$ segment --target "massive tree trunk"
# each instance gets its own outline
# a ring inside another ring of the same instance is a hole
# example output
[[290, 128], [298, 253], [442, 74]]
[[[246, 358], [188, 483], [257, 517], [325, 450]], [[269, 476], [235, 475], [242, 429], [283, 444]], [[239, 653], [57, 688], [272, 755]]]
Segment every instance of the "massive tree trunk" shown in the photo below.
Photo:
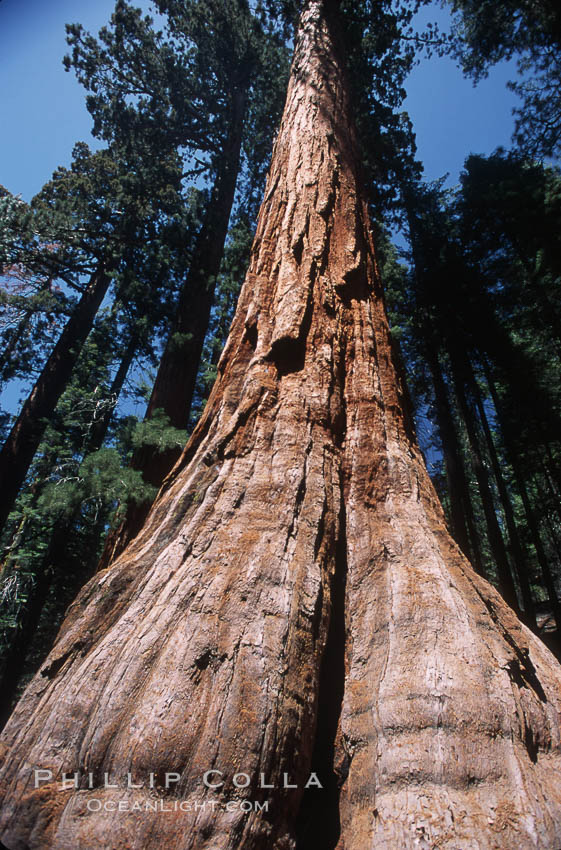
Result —
[[[561, 670], [552, 655], [518, 620], [496, 592], [474, 572], [448, 534], [440, 506], [404, 415], [356, 160], [356, 146], [348, 125], [348, 95], [321, 0], [311, 0], [303, 14], [283, 120], [275, 150], [247, 278], [207, 408], [180, 461], [166, 481], [141, 533], [111, 568], [93, 577], [72, 607], [53, 650], [4, 730], [2, 841], [9, 849], [103, 847], [253, 850], [307, 848], [319, 833], [322, 847], [350, 850], [413, 848], [549, 848], [561, 844], [560, 734]], [[55, 777], [76, 770], [81, 790], [60, 791]], [[208, 770], [223, 771], [224, 787], [207, 789], [202, 776]], [[235, 802], [269, 802], [268, 812], [242, 811]], [[137, 789], [104, 787], [104, 773], [118, 785], [129, 773]], [[51, 770], [54, 777], [35, 788], [32, 768]], [[315, 768], [325, 789], [303, 788]], [[165, 790], [165, 772], [178, 772], [181, 780]], [[248, 775], [248, 789], [232, 784], [235, 773]], [[156, 802], [168, 811], [144, 811]]]
[[0, 479], [2, 483], [0, 490], [0, 529], [3, 527], [18, 495], [48, 422], [66, 386], [84, 343], [93, 325], [95, 317], [109, 286], [110, 278], [103, 269], [99, 269], [92, 276], [23, 407], [9, 435], [0, 452]]

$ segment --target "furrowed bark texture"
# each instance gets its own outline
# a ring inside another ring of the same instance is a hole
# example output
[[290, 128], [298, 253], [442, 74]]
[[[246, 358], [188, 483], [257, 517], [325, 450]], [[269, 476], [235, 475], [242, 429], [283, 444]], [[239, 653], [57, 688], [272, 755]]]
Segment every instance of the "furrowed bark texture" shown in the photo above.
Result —
[[[141, 533], [111, 568], [95, 576], [72, 607], [51, 655], [25, 694], [4, 731], [2, 842], [9, 848], [178, 848], [182, 850], [288, 850], [314, 846], [349, 850], [419, 848], [552, 848], [561, 843], [561, 790], [555, 775], [559, 768], [560, 670], [552, 655], [519, 622], [495, 591], [475, 574], [447, 533], [443, 515], [404, 415], [359, 179], [344, 82], [320, 2], [312, 0], [303, 15], [282, 127], [277, 141], [248, 275], [207, 408], [183, 456], [165, 483]], [[268, 813], [202, 809], [167, 813], [88, 811], [88, 800], [144, 802], [161, 795], [165, 803], [272, 799]], [[55, 780], [33, 787], [32, 768], [82, 772], [82, 789], [61, 792]], [[130, 790], [103, 788], [103, 773], [124, 778], [129, 770], [136, 785], [155, 772], [158, 787]], [[225, 787], [209, 792], [201, 782], [204, 771], [223, 770]], [[326, 792], [302, 789], [313, 767], [325, 773]], [[252, 777], [249, 789], [232, 787], [231, 777], [238, 770]], [[165, 792], [163, 772], [178, 771], [182, 780]], [[258, 790], [260, 772], [276, 790]], [[283, 791], [283, 772], [298, 789]], [[85, 787], [90, 770], [96, 787]]]

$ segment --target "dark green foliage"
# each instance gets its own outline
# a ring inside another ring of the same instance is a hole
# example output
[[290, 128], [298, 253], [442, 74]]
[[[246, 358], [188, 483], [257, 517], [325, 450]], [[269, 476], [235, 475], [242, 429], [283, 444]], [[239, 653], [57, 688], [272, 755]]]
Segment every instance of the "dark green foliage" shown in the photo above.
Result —
[[456, 34], [463, 39], [463, 45], [458, 47], [465, 69], [478, 78], [485, 75], [490, 65], [512, 57], [525, 50], [554, 47], [561, 43], [561, 12], [555, 0], [504, 0], [495, 3], [490, 0], [452, 0], [451, 5], [455, 15]]
[[[203, 190], [204, 210], [194, 254], [180, 292], [148, 413], [161, 407], [175, 425], [182, 427], [188, 420], [195, 375], [184, 374], [178, 362], [197, 364], [200, 357], [237, 184], [237, 204], [254, 217], [263, 186], [273, 133], [281, 111], [288, 69], [288, 50], [273, 19], [259, 5], [251, 8], [241, 0], [199, 0], [186, 3], [167, 0], [155, 3], [159, 30], [151, 17], [119, 0], [109, 25], [95, 39], [78, 25], [68, 26], [68, 39], [73, 54], [65, 60], [88, 91], [87, 104], [94, 120], [94, 132], [120, 149], [139, 151], [149, 160], [169, 150], [182, 161], [183, 177], [197, 178], [199, 187], [207, 180], [210, 188]], [[174, 402], [167, 397], [174, 383], [186, 396]]]
[[[172, 153], [153, 162], [132, 161], [118, 148], [92, 153], [82, 144], [76, 146], [71, 169], [59, 169], [26, 211], [29, 235], [23, 228], [12, 227], [8, 248], [28, 277], [39, 267], [37, 246], [48, 232], [54, 277], [70, 294], [61, 297], [70, 320], [81, 301], [85, 275], [102, 266], [111, 270], [111, 305], [100, 315], [92, 334], [85, 325], [85, 347], [74, 345], [62, 356], [62, 364], [76, 361], [66, 388], [58, 382], [57, 394], [50, 392], [50, 410], [35, 422], [29, 421], [35, 435], [45, 432], [18, 503], [5, 530], [4, 578], [9, 589], [3, 620], [3, 684], [7, 710], [16, 685], [15, 664], [24, 657], [54, 580], [76, 591], [89, 576], [99, 556], [102, 536], [117, 506], [124, 501], [143, 501], [154, 494], [139, 473], [127, 468], [130, 446], [125, 453], [104, 445], [113, 411], [133, 361], [155, 357], [159, 334], [165, 329], [188, 263], [198, 212], [198, 193], [184, 192], [178, 157]], [[11, 363], [11, 374], [29, 375], [19, 342], [17, 368]], [[24, 316], [33, 315], [33, 291], [22, 305]], [[51, 359], [47, 359], [39, 380], [49, 381]], [[60, 587], [56, 599], [71, 602], [72, 594], [61, 595]], [[33, 365], [35, 369], [41, 349], [37, 348]], [[51, 628], [56, 631], [58, 619], [52, 619]]]
[[[19, 497], [5, 532], [2, 565], [2, 630], [0, 636], [3, 660], [0, 669], [7, 698], [11, 697], [11, 682], [5, 680], [9, 669], [11, 651], [27, 638], [29, 612], [37, 606], [39, 597], [46, 593], [56, 572], [76, 573], [76, 569], [83, 574], [92, 569], [96, 543], [91, 531], [100, 521], [107, 520], [108, 512], [115, 508], [116, 500], [129, 491], [136, 492], [143, 484], [123, 474], [122, 458], [114, 448], [84, 456], [92, 428], [105, 410], [114, 408], [114, 400], [109, 396], [110, 371], [115, 353], [114, 347], [101, 344], [107, 332], [107, 321], [101, 320], [83, 349], [69, 386], [63, 395], [47, 427], [29, 473], [29, 485]], [[56, 528], [65, 527], [64, 562], [51, 563], [49, 552]], [[77, 538], [88, 542], [77, 562], [73, 563], [69, 556]]]
[[73, 300], [72, 293], [76, 285], [68, 264], [62, 257], [61, 235], [52, 219], [4, 191], [0, 196], [0, 386], [13, 378], [25, 378], [37, 370], [59, 333], [72, 308]]
[[66, 608], [95, 568], [100, 552], [104, 533], [119, 506], [128, 502], [142, 502], [154, 495], [153, 490], [129, 464], [132, 449], [144, 443], [170, 445], [186, 438], [158, 419], [150, 423], [149, 431], [132, 416], [115, 413], [117, 396], [132, 362], [130, 340], [108, 337], [115, 326], [113, 311], [106, 311], [99, 319], [81, 354], [72, 378], [50, 421], [29, 474], [30, 485], [19, 498], [4, 537], [5, 543], [1, 583], [0, 674], [3, 686], [3, 711], [7, 711], [15, 694], [25, 656], [31, 650], [31, 657], [26, 669], [33, 672], [52, 642]]
[[178, 151], [183, 158], [185, 175], [212, 177], [217, 168], [228, 136], [231, 101], [236, 92], [250, 87], [247, 147], [260, 152], [251, 159], [268, 161], [270, 133], [279, 115], [278, 91], [286, 80], [288, 53], [272, 23], [258, 6], [253, 13], [242, 0], [211, 0], [184, 2], [160, 0], [154, 4], [162, 30], [155, 28], [153, 19], [122, 0], [118, 0], [110, 25], [102, 29], [97, 39], [86, 33], [80, 25], [68, 26], [68, 40], [73, 52], [65, 61], [88, 91], [87, 106], [94, 120], [94, 134], [106, 140], [137, 152], [149, 161], [167, 150]]
[[[151, 418], [138, 423], [133, 431], [131, 441], [133, 450], [146, 446], [156, 447], [160, 451], [165, 451], [171, 448], [177, 447], [182, 448], [185, 444], [187, 437], [187, 432], [173, 427], [169, 423], [169, 419], [161, 410], [157, 410]], [[143, 499], [138, 499], [135, 493], [134, 501], [140, 501]]]
[[[480, 350], [493, 360], [497, 374], [505, 377], [518, 371], [518, 380], [509, 389], [511, 409], [524, 411], [528, 434], [533, 431], [532, 442], [558, 440], [560, 431], [561, 387], [559, 372], [561, 349], [561, 314], [559, 306], [559, 288], [561, 280], [561, 179], [558, 171], [500, 151], [487, 159], [472, 156], [466, 162], [458, 211], [461, 217], [461, 236], [480, 285], [487, 293], [494, 312], [484, 312], [477, 323]], [[479, 310], [475, 300], [472, 310]]]
[[521, 96], [522, 104], [516, 111], [516, 142], [524, 152], [536, 157], [558, 156], [561, 152], [561, 12], [557, 0], [501, 0], [450, 0], [454, 14], [453, 37], [453, 50], [466, 72], [476, 80], [486, 75], [490, 66], [505, 59], [517, 58], [520, 79], [508, 85]]
[[[162, 289], [168, 292], [177, 271], [182, 277], [189, 254], [187, 249], [191, 208], [190, 196], [183, 196], [177, 155], [163, 156], [150, 167], [140, 160], [130, 162], [121, 148], [91, 153], [85, 144], [75, 146], [71, 169], [59, 169], [31, 204], [38, 217], [48, 222], [59, 237], [56, 247], [58, 265], [71, 271], [71, 283], [79, 295], [60, 336], [48, 357], [0, 452], [0, 471], [6, 483], [0, 501], [0, 526], [4, 524], [39, 444], [45, 427], [63, 391], [95, 319], [96, 314], [113, 283], [115, 304], [129, 305], [129, 316], [138, 327], [134, 333], [139, 333], [142, 316], [149, 316], [152, 324], [159, 322]], [[180, 229], [184, 239], [175, 251], [172, 236]]]

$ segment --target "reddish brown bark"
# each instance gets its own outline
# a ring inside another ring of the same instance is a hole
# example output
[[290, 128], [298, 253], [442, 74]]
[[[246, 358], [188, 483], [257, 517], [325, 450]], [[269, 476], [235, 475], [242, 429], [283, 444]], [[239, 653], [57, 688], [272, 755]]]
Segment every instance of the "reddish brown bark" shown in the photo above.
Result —
[[[2, 841], [11, 849], [89, 847], [276, 850], [311, 846], [309, 835], [321, 835], [321, 846], [349, 850], [413, 848], [546, 848], [561, 840], [561, 790], [554, 776], [560, 765], [561, 670], [552, 656], [516, 618], [497, 593], [471, 569], [446, 530], [443, 514], [404, 416], [356, 160], [356, 148], [348, 126], [348, 97], [320, 0], [311, 0], [303, 15], [284, 116], [274, 154], [248, 274], [208, 407], [180, 461], [166, 481], [141, 533], [115, 564], [91, 580], [71, 610], [49, 659], [22, 699], [4, 733]], [[145, 803], [158, 796], [168, 803], [218, 801], [217, 809], [161, 813], [88, 811], [87, 801]], [[59, 771], [92, 771], [95, 788], [60, 793], [54, 779], [34, 790], [31, 766]], [[157, 789], [103, 789], [103, 772], [123, 778], [129, 770], [136, 782], [156, 773]], [[242, 799], [272, 800], [268, 813], [228, 811], [221, 803]], [[204, 788], [201, 776], [209, 769], [224, 770], [226, 786], [213, 792]], [[314, 766], [323, 774], [326, 795], [302, 789]], [[181, 781], [166, 792], [162, 774], [176, 770]], [[231, 785], [235, 771], [250, 775], [247, 790]], [[276, 790], [258, 789], [260, 772]], [[284, 772], [298, 789], [282, 790]]]

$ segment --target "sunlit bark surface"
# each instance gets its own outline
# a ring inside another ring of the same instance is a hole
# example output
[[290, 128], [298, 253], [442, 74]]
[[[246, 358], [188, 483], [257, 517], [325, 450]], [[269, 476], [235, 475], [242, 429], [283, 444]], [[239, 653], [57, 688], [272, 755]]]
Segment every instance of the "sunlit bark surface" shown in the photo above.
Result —
[[[7, 848], [110, 848], [205, 850], [324, 848], [359, 850], [555, 848], [561, 846], [560, 667], [485, 581], [476, 575], [453, 542], [405, 415], [400, 381], [396, 373], [348, 116], [348, 100], [339, 62], [319, 0], [311, 0], [303, 16], [283, 121], [276, 145], [247, 278], [209, 403], [181, 461], [167, 480], [141, 534], [112, 567], [96, 575], [71, 608], [54, 649], [22, 699], [4, 733], [2, 840]], [[92, 799], [107, 804], [160, 801], [172, 810], [161, 812], [87, 810]], [[225, 801], [269, 801], [269, 812], [242, 812]], [[203, 773], [213, 769], [224, 772], [225, 787], [210, 791], [202, 783]], [[80, 790], [59, 790], [62, 772], [79, 771]], [[116, 784], [129, 774], [143, 789], [104, 788], [104, 773]], [[32, 768], [51, 769], [54, 778], [34, 789]], [[249, 788], [233, 787], [236, 771], [251, 776]], [[303, 790], [311, 770], [326, 788]], [[165, 772], [179, 772], [180, 782], [165, 790]], [[200, 804], [194, 811], [172, 811], [176, 802]], [[297, 789], [282, 789], [284, 773]], [[259, 789], [260, 775], [276, 789]]]

